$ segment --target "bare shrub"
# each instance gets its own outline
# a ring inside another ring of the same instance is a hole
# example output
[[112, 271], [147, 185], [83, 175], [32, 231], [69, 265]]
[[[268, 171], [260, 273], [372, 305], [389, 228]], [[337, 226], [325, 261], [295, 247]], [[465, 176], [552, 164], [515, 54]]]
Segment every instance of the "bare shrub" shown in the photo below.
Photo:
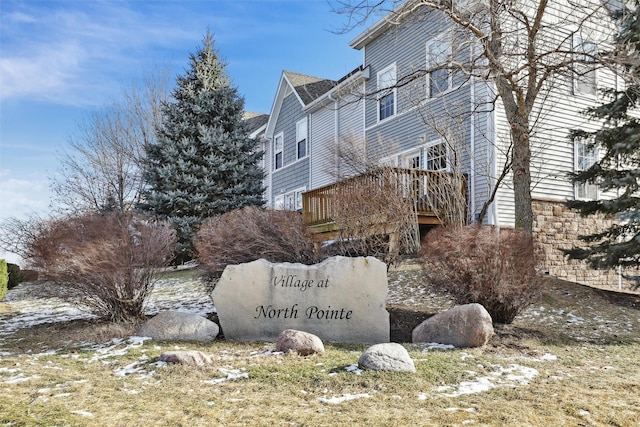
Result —
[[495, 322], [508, 324], [528, 305], [539, 290], [539, 282], [535, 270], [535, 257], [533, 240], [531, 236], [519, 230], [477, 226], [469, 226], [458, 228], [438, 228], [427, 234], [423, 243], [421, 257], [427, 279], [436, 286], [450, 293], [457, 304], [478, 303], [485, 307]]
[[405, 175], [399, 169], [390, 167], [378, 167], [355, 177], [347, 179], [338, 185], [332, 196], [332, 217], [338, 231], [336, 241], [331, 248], [332, 254], [351, 256], [373, 256], [388, 264], [396, 263], [402, 254], [415, 254], [419, 247], [419, 234], [415, 201], [405, 179]]
[[256, 207], [246, 207], [207, 220], [200, 228], [195, 241], [198, 261], [206, 276], [209, 290], [213, 289], [224, 269], [228, 265], [248, 262], [263, 258], [272, 262], [287, 262], [307, 264], [313, 264], [319, 261], [306, 225], [299, 212], [280, 210], [268, 210]]
[[168, 225], [152, 222], [146, 218], [132, 214], [110, 213], [106, 214], [94, 214], [56, 219], [34, 223], [28, 239], [23, 245], [27, 261], [40, 272], [40, 279], [46, 282], [48, 294], [58, 297], [98, 316], [113, 321], [132, 321], [143, 317], [143, 306], [153, 288], [156, 269], [167, 265], [171, 259], [175, 244], [175, 233]]

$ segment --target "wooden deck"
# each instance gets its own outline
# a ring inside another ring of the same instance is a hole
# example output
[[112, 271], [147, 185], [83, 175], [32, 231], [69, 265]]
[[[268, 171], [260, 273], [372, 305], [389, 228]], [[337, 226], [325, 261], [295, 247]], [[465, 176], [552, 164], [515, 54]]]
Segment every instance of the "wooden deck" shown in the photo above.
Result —
[[[303, 217], [313, 234], [316, 241], [324, 241], [334, 239], [337, 235], [339, 230], [334, 220], [337, 201], [353, 196], [365, 186], [371, 185], [399, 192], [406, 199], [413, 199], [414, 206], [418, 224], [438, 225], [443, 223], [435, 211], [439, 209], [442, 200], [446, 200], [450, 186], [452, 174], [445, 172], [440, 172], [411, 169], [392, 168], [391, 171], [383, 174], [369, 173], [357, 176], [329, 185], [303, 193], [302, 198], [303, 210]], [[371, 220], [372, 232], [385, 232], [385, 220], [384, 215], [376, 215], [374, 206], [365, 213]], [[467, 185], [461, 185], [463, 196]]]

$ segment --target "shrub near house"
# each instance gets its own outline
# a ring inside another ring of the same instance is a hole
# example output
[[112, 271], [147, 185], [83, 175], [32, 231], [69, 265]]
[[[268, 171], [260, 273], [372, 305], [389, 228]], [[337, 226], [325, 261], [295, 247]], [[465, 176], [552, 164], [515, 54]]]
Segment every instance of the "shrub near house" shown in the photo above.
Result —
[[460, 228], [439, 228], [426, 235], [422, 250], [422, 259], [427, 279], [440, 288], [450, 293], [457, 304], [479, 303], [484, 306], [491, 316], [494, 322], [511, 324], [518, 313], [527, 307], [538, 291], [539, 285], [535, 270], [536, 262], [532, 237], [518, 230], [476, 226], [468, 226]]
[[0, 259], [0, 300], [2, 300], [6, 294], [8, 289], [7, 285], [8, 285], [9, 278], [7, 268], [7, 264], [5, 260], [4, 259]]

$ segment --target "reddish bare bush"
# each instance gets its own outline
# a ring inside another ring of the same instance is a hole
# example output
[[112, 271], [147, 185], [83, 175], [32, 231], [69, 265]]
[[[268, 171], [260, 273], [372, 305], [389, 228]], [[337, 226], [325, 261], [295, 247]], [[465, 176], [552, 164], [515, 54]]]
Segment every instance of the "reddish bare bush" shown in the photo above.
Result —
[[508, 324], [528, 305], [539, 290], [539, 282], [535, 270], [535, 257], [533, 239], [522, 231], [510, 229], [496, 229], [492, 227], [469, 226], [458, 228], [438, 228], [427, 234], [423, 243], [421, 257], [427, 279], [436, 286], [450, 293], [457, 304], [479, 303], [485, 307], [495, 322]]
[[155, 223], [143, 217], [130, 214], [109, 213], [104, 215], [92, 214], [40, 222], [33, 230], [28, 241], [24, 242], [28, 263], [40, 272], [40, 279], [45, 281], [50, 295], [58, 297], [94, 314], [112, 321], [130, 321], [142, 317], [144, 304], [153, 288], [156, 269], [168, 265], [175, 247], [175, 232], [165, 224]]
[[272, 262], [285, 262], [313, 264], [319, 261], [305, 223], [298, 212], [279, 210], [267, 210], [256, 207], [245, 207], [208, 220], [201, 226], [195, 241], [198, 261], [205, 274], [210, 290], [214, 287], [224, 268], [228, 265], [248, 262], [262, 258]]
[[390, 265], [399, 261], [402, 255], [416, 253], [419, 247], [419, 234], [415, 201], [405, 174], [401, 173], [398, 169], [389, 167], [379, 167], [344, 181], [332, 195], [332, 216], [338, 231], [335, 242], [329, 249], [332, 254], [348, 256], [373, 256]]

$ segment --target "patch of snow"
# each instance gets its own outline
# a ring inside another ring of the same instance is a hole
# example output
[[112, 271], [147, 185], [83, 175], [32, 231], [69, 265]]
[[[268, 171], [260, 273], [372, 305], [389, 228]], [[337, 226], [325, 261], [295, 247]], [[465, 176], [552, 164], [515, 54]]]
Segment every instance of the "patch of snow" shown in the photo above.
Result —
[[350, 365], [346, 367], [345, 368], [346, 371], [349, 372], [359, 375], [363, 373], [363, 370], [358, 367], [358, 365], [357, 365], [353, 364], [355, 365]]
[[426, 343], [422, 351], [424, 353], [434, 350], [443, 350], [443, 351], [455, 349], [455, 346], [447, 344], [433, 343], [434, 342], [430, 343]]
[[[464, 381], [456, 385], [447, 385], [438, 387], [436, 391], [448, 397], [456, 397], [461, 395], [478, 393], [486, 391], [499, 386], [508, 387], [515, 387], [519, 385], [528, 385], [529, 380], [534, 378], [540, 373], [534, 368], [512, 364], [507, 367], [501, 367], [487, 376], [477, 378], [472, 381]], [[469, 371], [470, 375], [476, 373]]]
[[71, 413], [83, 416], [84, 417], [93, 417], [93, 414], [90, 412], [83, 410], [77, 410], [75, 411], [71, 411]]
[[358, 399], [363, 398], [369, 398], [371, 397], [367, 392], [362, 394], [344, 394], [341, 396], [335, 396], [330, 398], [322, 397], [317, 398], [318, 401], [322, 403], [333, 404], [339, 404], [344, 402]]
[[248, 373], [241, 371], [237, 369], [231, 369], [219, 368], [218, 371], [227, 376], [226, 377], [213, 379], [214, 380], [206, 380], [201, 382], [205, 384], [210, 384], [214, 385], [229, 381], [243, 379], [248, 379], [249, 377]]

